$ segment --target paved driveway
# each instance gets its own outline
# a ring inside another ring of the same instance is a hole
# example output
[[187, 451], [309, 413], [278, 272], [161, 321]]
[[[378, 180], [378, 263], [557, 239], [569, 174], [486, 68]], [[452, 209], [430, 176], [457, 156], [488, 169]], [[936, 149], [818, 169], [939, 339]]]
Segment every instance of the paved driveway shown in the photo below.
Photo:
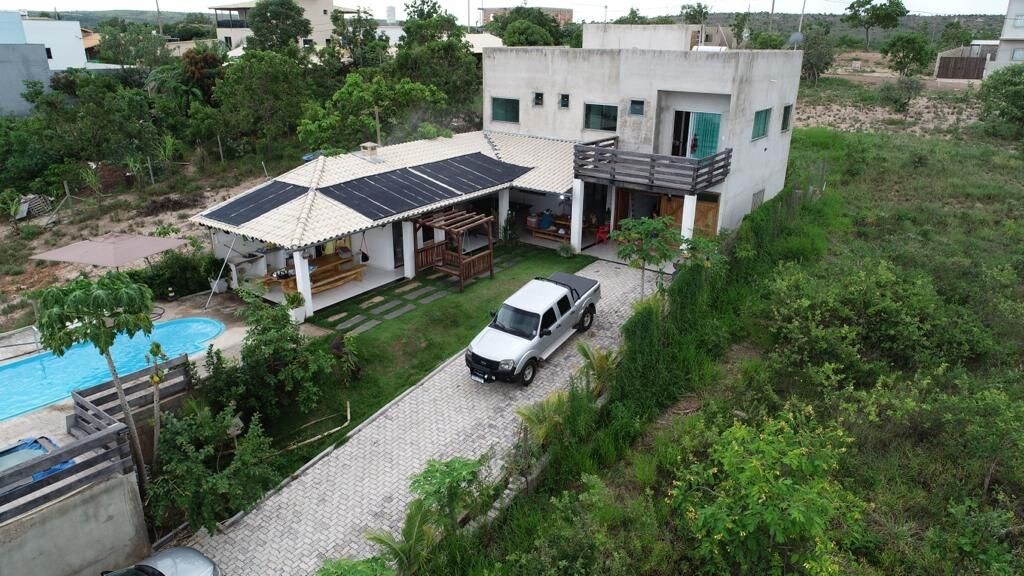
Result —
[[[530, 388], [500, 383], [481, 385], [471, 380], [459, 354], [343, 444], [225, 531], [211, 537], [203, 532], [189, 543], [213, 558], [229, 576], [284, 576], [313, 574], [326, 558], [372, 556], [376, 550], [363, 537], [369, 529], [399, 529], [404, 518], [404, 509], [411, 496], [408, 486], [410, 476], [422, 470], [430, 458], [445, 459], [456, 456], [475, 457], [493, 448], [498, 459], [506, 455], [514, 440], [519, 423], [515, 408], [538, 401], [553, 391], [566, 386], [571, 373], [583, 363], [575, 349], [576, 338], [584, 338], [597, 348], [619, 345], [619, 328], [631, 313], [631, 306], [639, 294], [639, 272], [624, 265], [599, 260], [579, 272], [602, 283], [602, 298], [593, 328], [584, 336], [576, 336], [543, 365]], [[646, 275], [652, 286], [654, 274]]]

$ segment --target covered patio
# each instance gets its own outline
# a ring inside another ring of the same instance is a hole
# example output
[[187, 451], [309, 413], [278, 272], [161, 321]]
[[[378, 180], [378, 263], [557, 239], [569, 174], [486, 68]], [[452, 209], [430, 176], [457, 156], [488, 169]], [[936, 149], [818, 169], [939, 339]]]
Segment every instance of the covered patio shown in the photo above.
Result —
[[[467, 281], [487, 271], [492, 279], [494, 275], [492, 226], [494, 222], [494, 217], [463, 210], [453, 210], [415, 220], [414, 225], [416, 233], [425, 228], [443, 232], [443, 239], [426, 242], [416, 249], [416, 273], [431, 268], [458, 279], [461, 293]], [[467, 235], [474, 230], [483, 230], [487, 240], [486, 246], [476, 250], [468, 250], [465, 244]]]

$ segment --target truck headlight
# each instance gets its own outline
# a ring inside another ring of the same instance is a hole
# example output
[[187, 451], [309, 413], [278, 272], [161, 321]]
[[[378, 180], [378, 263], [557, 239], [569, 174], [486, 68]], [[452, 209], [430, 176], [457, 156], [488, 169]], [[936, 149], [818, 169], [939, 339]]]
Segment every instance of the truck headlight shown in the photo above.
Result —
[[502, 360], [499, 364], [499, 370], [506, 371], [512, 371], [515, 366], [515, 361], [511, 359], [506, 360]]
[[467, 347], [466, 351], [465, 352], [465, 359], [469, 362], [472, 358], [472, 353], [473, 355], [471, 348]]

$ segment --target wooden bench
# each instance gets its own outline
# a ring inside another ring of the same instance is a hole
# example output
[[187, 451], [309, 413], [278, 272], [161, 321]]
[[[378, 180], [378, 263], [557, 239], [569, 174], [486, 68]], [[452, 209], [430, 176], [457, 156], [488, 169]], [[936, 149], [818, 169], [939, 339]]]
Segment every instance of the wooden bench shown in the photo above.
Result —
[[542, 229], [534, 227], [528, 227], [532, 235], [535, 237], [552, 240], [558, 242], [568, 242], [570, 239], [570, 234], [557, 234], [558, 227], [553, 227], [546, 229]]
[[366, 267], [363, 263], [355, 266], [334, 271], [332, 275], [326, 275], [321, 278], [313, 280], [311, 290], [314, 294], [338, 287], [346, 283], [353, 281], [362, 281]]

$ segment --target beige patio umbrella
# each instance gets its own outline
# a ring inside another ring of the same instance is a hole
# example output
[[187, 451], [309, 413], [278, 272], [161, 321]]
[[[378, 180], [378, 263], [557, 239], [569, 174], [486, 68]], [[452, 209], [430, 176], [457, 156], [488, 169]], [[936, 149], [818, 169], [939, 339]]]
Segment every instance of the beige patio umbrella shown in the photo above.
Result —
[[187, 240], [179, 239], [116, 233], [111, 233], [95, 238], [81, 241], [56, 249], [33, 255], [31, 259], [60, 261], [118, 268], [126, 264], [187, 244]]

